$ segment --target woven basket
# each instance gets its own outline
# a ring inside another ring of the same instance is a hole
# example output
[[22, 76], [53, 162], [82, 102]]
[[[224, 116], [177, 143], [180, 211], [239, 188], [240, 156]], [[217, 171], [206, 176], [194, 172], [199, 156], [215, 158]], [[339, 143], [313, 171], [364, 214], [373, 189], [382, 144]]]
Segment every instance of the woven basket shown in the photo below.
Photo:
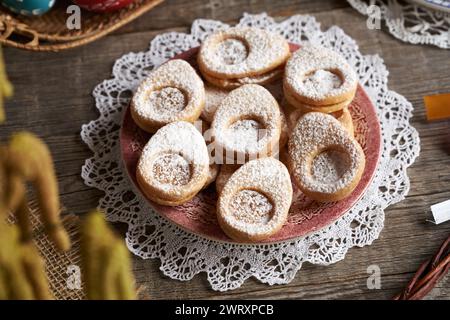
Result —
[[81, 17], [81, 29], [77, 30], [69, 30], [66, 26], [66, 21], [69, 16], [66, 12], [67, 7], [72, 3], [67, 0], [59, 0], [49, 12], [41, 16], [31, 16], [29, 17], [15, 14], [0, 6], [0, 43], [5, 45], [28, 50], [37, 51], [57, 51], [77, 47], [93, 41], [100, 38], [126, 24], [130, 22], [151, 9], [164, 0], [136, 0], [128, 6], [120, 10], [109, 13], [95, 13], [82, 10]]

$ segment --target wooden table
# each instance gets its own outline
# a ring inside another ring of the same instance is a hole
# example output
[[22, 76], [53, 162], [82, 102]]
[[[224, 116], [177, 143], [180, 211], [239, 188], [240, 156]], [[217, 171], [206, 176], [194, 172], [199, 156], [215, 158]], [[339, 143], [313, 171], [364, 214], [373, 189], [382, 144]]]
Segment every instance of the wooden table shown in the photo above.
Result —
[[[91, 154], [79, 137], [81, 125], [97, 117], [91, 92], [96, 84], [110, 77], [113, 62], [124, 53], [146, 50], [151, 39], [158, 34], [173, 30], [186, 32], [195, 18], [209, 18], [232, 22], [238, 21], [243, 12], [259, 13], [266, 10], [271, 16], [282, 18], [295, 14], [313, 14], [325, 29], [336, 24], [357, 41], [363, 54], [380, 54], [390, 72], [389, 87], [406, 97], [415, 106], [413, 122], [421, 137], [421, 155], [409, 170], [411, 189], [406, 199], [386, 210], [385, 227], [380, 236], [371, 246], [351, 249], [344, 260], [328, 267], [305, 264], [291, 283], [286, 285], [268, 286], [250, 278], [239, 290], [222, 293], [211, 291], [204, 273], [187, 282], [179, 282], [163, 276], [159, 269], [159, 261], [134, 258], [134, 272], [139, 285], [144, 285], [146, 293], [153, 299], [192, 298], [253, 298], [388, 299], [404, 287], [422, 261], [432, 255], [450, 231], [450, 222], [437, 226], [424, 221], [430, 217], [430, 205], [450, 198], [450, 126], [448, 122], [426, 123], [423, 99], [424, 95], [450, 91], [450, 51], [428, 46], [406, 44], [395, 39], [384, 30], [367, 30], [365, 19], [344, 1], [286, 0], [243, 1], [199, 0], [170, 0], [115, 33], [84, 47], [58, 53], [33, 53], [8, 48], [4, 50], [8, 73], [15, 87], [15, 98], [7, 103], [7, 124], [0, 127], [0, 136], [3, 141], [11, 132], [24, 129], [37, 133], [48, 143], [54, 156], [63, 202], [67, 212], [82, 214], [97, 206], [101, 192], [85, 186], [80, 176], [80, 168]], [[381, 272], [381, 290], [369, 290], [366, 284], [368, 276], [367, 267], [373, 264], [379, 265]], [[439, 299], [450, 299], [450, 283], [448, 275], [428, 296]]]

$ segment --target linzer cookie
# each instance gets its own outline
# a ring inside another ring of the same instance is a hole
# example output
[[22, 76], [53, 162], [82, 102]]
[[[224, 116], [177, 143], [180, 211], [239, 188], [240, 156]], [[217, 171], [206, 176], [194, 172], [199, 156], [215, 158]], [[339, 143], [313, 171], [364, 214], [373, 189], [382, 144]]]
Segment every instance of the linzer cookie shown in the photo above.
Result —
[[224, 31], [220, 31], [213, 34], [206, 39], [201, 46], [197, 61], [202, 74], [207, 81], [219, 87], [231, 89], [247, 84], [266, 84], [279, 78], [283, 71], [282, 66], [290, 55], [289, 45], [285, 39], [281, 36], [259, 28], [243, 27], [236, 27]]
[[333, 117], [324, 113], [310, 112], [300, 118], [293, 131], [288, 144], [289, 164], [294, 181], [301, 191], [310, 198], [321, 202], [338, 201], [348, 196], [354, 189], [360, 180], [365, 166], [365, 157], [362, 148], [343, 126]]
[[280, 161], [270, 157], [250, 161], [238, 169], [229, 179], [225, 185], [220, 195], [217, 206], [217, 215], [220, 226], [228, 236], [235, 240], [243, 242], [246, 241], [252, 242], [264, 240], [279, 231], [287, 219], [293, 192], [288, 170]]
[[180, 121], [168, 124], [157, 131], [151, 138], [144, 148], [138, 163], [136, 177], [139, 185], [146, 196], [156, 203], [164, 205], [173, 206], [181, 204], [189, 200], [197, 194], [205, 185], [208, 178], [209, 170], [209, 158], [207, 148], [204, 140], [201, 134], [191, 123]]
[[328, 113], [338, 111], [346, 107], [350, 103], [354, 96], [357, 88], [357, 75], [341, 55], [329, 49], [319, 46], [308, 44], [303, 46], [293, 54], [286, 64], [283, 86], [286, 99], [295, 107], [309, 109], [309, 111], [318, 111]]
[[183, 60], [176, 59], [168, 61], [152, 72], [139, 86], [132, 99], [131, 106], [131, 114], [134, 120], [139, 127], [148, 132], [155, 132], [163, 126], [169, 123], [177, 121], [183, 121], [194, 122], [200, 115], [205, 103], [205, 93], [204, 86], [202, 81], [190, 64]]
[[280, 137], [282, 121], [278, 104], [268, 90], [258, 85], [245, 85], [232, 91], [222, 102], [216, 112], [211, 127], [215, 145], [216, 153], [221, 152], [224, 158], [235, 160], [233, 163], [242, 164], [250, 159], [254, 159], [265, 156], [269, 156], [278, 151], [278, 145]]

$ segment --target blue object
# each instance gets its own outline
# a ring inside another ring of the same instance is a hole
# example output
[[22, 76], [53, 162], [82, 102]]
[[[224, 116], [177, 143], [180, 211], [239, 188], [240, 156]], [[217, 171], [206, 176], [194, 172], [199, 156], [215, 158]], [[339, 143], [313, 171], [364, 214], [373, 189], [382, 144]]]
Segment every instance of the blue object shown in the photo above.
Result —
[[54, 6], [55, 0], [1, 0], [2, 5], [10, 10], [15, 13], [24, 15], [31, 16], [41, 15], [48, 11]]

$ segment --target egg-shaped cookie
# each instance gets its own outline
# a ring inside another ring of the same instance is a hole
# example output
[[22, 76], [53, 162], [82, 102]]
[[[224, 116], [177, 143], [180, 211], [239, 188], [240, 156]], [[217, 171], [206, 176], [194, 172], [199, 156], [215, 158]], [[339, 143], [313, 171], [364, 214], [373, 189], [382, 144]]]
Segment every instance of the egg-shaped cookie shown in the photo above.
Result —
[[350, 195], [360, 180], [365, 166], [365, 155], [360, 145], [342, 125], [337, 119], [330, 115], [316, 112], [306, 114], [299, 119], [288, 142], [289, 162], [292, 176], [296, 184], [303, 193], [314, 200], [322, 202], [338, 201]]
[[267, 89], [258, 85], [245, 85], [230, 92], [228, 96], [223, 100], [216, 112], [211, 127], [215, 144], [216, 156], [219, 152], [225, 158], [236, 160], [234, 163], [242, 164], [250, 159], [272, 155], [274, 151], [278, 151], [278, 146], [281, 130], [281, 121], [280, 110], [277, 102]]
[[138, 183], [141, 189], [148, 198], [159, 204], [172, 206], [181, 204], [189, 200], [197, 194], [204, 186], [208, 178], [209, 170], [209, 158], [207, 148], [204, 140], [200, 132], [190, 123], [183, 121], [173, 122], [161, 128], [153, 135], [145, 146], [139, 160], [136, 174]]
[[202, 74], [206, 74], [212, 77], [223, 79], [230, 79], [254, 76], [263, 74], [276, 68], [281, 65], [286, 61], [290, 54], [289, 46], [287, 42], [282, 36], [263, 29], [251, 27], [237, 27], [219, 31], [207, 37], [201, 46], [198, 56], [198, 64]]
[[220, 195], [217, 206], [217, 215], [219, 223], [224, 232], [232, 239], [243, 242], [247, 241], [249, 242], [260, 241], [266, 239], [279, 231], [287, 219], [292, 199], [292, 187], [289, 173], [284, 164], [273, 158], [269, 157], [250, 161], [238, 169], [229, 179], [225, 185]]
[[[293, 100], [312, 106], [323, 106], [341, 104], [341, 109], [345, 107], [344, 102], [350, 102], [353, 98], [355, 94], [357, 86], [357, 76], [353, 69], [341, 55], [334, 51], [321, 46], [309, 44], [305, 44], [291, 56], [286, 64], [283, 86], [286, 97], [291, 99], [291, 105], [297, 106]], [[337, 109], [328, 112], [338, 111]]]
[[200, 115], [205, 103], [205, 91], [203, 82], [191, 65], [184, 60], [177, 59], [170, 60], [151, 72], [149, 76], [140, 84], [131, 101], [131, 114], [137, 125], [145, 131], [153, 133], [166, 124], [177, 121], [181, 121], [194, 122]]

